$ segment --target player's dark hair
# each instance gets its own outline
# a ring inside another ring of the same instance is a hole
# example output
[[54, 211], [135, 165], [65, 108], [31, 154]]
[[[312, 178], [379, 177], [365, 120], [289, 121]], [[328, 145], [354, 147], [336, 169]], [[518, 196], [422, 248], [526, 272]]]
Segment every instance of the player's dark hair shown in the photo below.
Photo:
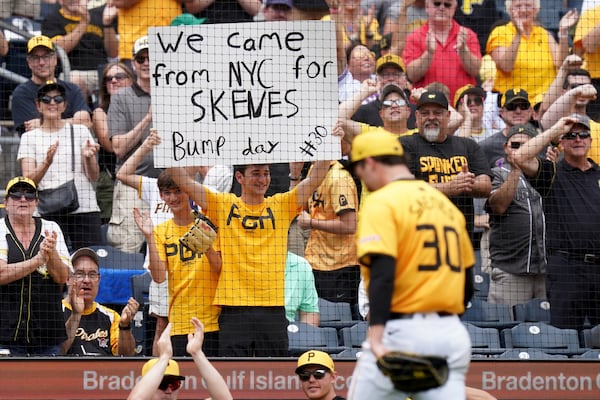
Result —
[[570, 84], [569, 83], [569, 77], [574, 76], [587, 76], [590, 80], [591, 81], [591, 77], [590, 72], [586, 70], [581, 68], [577, 68], [579, 69], [569, 70], [567, 73], [563, 82], [563, 89], [569, 89]]
[[179, 188], [171, 176], [167, 171], [162, 171], [159, 175], [157, 179], [157, 185], [159, 189], [160, 192], [167, 190], [179, 189]]
[[393, 155], [388, 155], [376, 156], [372, 157], [374, 160], [382, 164], [387, 165], [398, 165], [402, 164], [407, 165], [409, 160], [408, 154], [405, 153], [405, 154], [401, 156]]

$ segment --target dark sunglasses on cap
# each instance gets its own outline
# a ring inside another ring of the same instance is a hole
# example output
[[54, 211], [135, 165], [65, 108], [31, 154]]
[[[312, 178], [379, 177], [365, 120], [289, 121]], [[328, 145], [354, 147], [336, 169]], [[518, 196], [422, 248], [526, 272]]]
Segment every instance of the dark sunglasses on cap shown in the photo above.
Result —
[[405, 100], [403, 99], [398, 99], [394, 100], [386, 100], [382, 101], [381, 106], [382, 104], [382, 108], [389, 108], [395, 105], [400, 107], [401, 106], [406, 106], [407, 104]]
[[439, 8], [442, 4], [446, 9], [450, 9], [452, 7], [452, 3], [448, 2], [446, 2], [434, 1], [433, 4], [435, 8]]
[[168, 389], [166, 388], [170, 388], [171, 391], [175, 391], [179, 389], [181, 386], [182, 381], [178, 379], [167, 378], [163, 378], [159, 386], [159, 390], [164, 391]]
[[326, 375], [327, 371], [323, 369], [316, 369], [318, 370], [310, 371], [302, 371], [298, 373], [299, 379], [304, 382], [309, 381], [311, 376], [314, 376], [315, 379], [320, 380]]
[[60, 104], [64, 102], [65, 101], [65, 97], [61, 95], [51, 96], [45, 95], [40, 98], [40, 101], [45, 104], [51, 104], [51, 103], [53, 100], [55, 104]]
[[29, 202], [34, 200], [37, 198], [37, 194], [35, 191], [27, 190], [24, 190], [20, 191], [9, 191], [8, 196], [12, 199], [18, 201], [23, 197]]
[[109, 82], [116, 78], [117, 81], [121, 81], [128, 78], [128, 75], [125, 73], [117, 73], [113, 75], [106, 75], [104, 79], [105, 79], [106, 82]]
[[578, 137], [583, 140], [591, 137], [591, 135], [589, 131], [583, 131], [581, 132], [569, 132], [563, 135], [562, 139], [570, 140], [574, 140], [577, 136]]
[[524, 102], [520, 102], [516, 103], [510, 103], [505, 105], [505, 109], [509, 111], [514, 111], [518, 108], [523, 111], [527, 110], [532, 106], [528, 103]]

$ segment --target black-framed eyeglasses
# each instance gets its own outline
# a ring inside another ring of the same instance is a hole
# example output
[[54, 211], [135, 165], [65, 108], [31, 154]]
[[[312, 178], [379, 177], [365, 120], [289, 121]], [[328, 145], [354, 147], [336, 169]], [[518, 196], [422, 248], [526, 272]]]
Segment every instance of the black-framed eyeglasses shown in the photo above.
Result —
[[163, 378], [159, 386], [159, 390], [163, 391], [167, 390], [168, 387], [172, 390], [170, 391], [175, 391], [179, 389], [181, 387], [182, 381], [178, 379], [167, 378]]
[[43, 60], [43, 61], [47, 62], [53, 58], [55, 54], [56, 53], [50, 52], [42, 55], [28, 55], [27, 58], [29, 61], [34, 62], [39, 62]]
[[138, 64], [142, 64], [145, 62], [150, 60], [149, 56], [147, 55], [136, 55], [134, 59]]
[[483, 104], [483, 98], [479, 96], [476, 96], [472, 97], [467, 97], [466, 102], [467, 105], [469, 106], [473, 105], [480, 106]]
[[585, 84], [581, 83], [573, 83], [569, 85], [569, 89], [574, 89]]
[[37, 193], [34, 191], [25, 190], [23, 191], [9, 191], [8, 196], [12, 199], [18, 201], [24, 197], [29, 203], [37, 198]]
[[510, 144], [510, 148], [514, 149], [518, 149], [525, 143], [520, 142], [511, 142]]
[[105, 79], [106, 82], [110, 82], [115, 79], [118, 81], [120, 81], [124, 80], [128, 78], [128, 75], [125, 73], [117, 73], [113, 75], [106, 75], [104, 79]]
[[61, 95], [51, 96], [45, 95], [40, 98], [40, 101], [45, 104], [51, 104], [51, 103], [53, 100], [55, 104], [60, 104], [64, 102], [65, 101], [65, 97]]
[[517, 108], [523, 111], [527, 110], [531, 107], [530, 103], [522, 102], [518, 102], [520, 103], [510, 103], [505, 105], [505, 109], [508, 111], [515, 111]]
[[435, 8], [438, 8], [443, 5], [446, 9], [450, 9], [452, 7], [452, 3], [448, 2], [446, 2], [434, 1], [433, 4]]
[[299, 379], [304, 382], [309, 381], [312, 375], [315, 379], [319, 380], [323, 379], [327, 372], [327, 370], [323, 369], [316, 369], [318, 370], [310, 371], [302, 371], [298, 373]]
[[394, 100], [386, 100], [382, 101], [381, 106], [382, 104], [382, 108], [389, 108], [395, 105], [399, 107], [408, 105], [404, 99], [396, 99]]
[[97, 272], [93, 271], [89, 272], [78, 271], [73, 274], [74, 279], [78, 281], [83, 281], [86, 277], [91, 280], [94, 281], [98, 280], [100, 276], [101, 275]]
[[403, 76], [403, 72], [397, 71], [399, 72], [385, 72], [377, 74], [377, 75], [383, 79], [397, 78], [401, 78]]
[[563, 139], [569, 140], [573, 140], [577, 138], [578, 137], [583, 140], [591, 137], [591, 133], [588, 131], [583, 131], [581, 132], [569, 132], [563, 135], [562, 138]]

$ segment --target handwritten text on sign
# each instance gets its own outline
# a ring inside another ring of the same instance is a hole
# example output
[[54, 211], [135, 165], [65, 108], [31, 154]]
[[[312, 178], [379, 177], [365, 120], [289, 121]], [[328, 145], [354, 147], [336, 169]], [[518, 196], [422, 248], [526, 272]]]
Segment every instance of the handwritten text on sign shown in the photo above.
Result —
[[337, 71], [334, 27], [332, 23], [321, 21], [296, 21], [185, 26], [152, 28], [149, 34], [151, 68], [153, 125], [161, 133], [162, 144], [155, 152], [155, 165], [160, 167], [197, 165], [265, 163], [339, 158], [339, 139], [331, 136], [337, 115]]

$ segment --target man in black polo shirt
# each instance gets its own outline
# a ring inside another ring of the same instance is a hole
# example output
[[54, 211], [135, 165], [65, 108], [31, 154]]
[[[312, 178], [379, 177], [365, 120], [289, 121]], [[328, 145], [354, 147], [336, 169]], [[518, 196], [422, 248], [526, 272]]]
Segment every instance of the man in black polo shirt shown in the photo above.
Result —
[[[589, 117], [578, 114], [572, 114], [562, 118], [548, 130], [525, 143], [515, 154], [516, 163], [528, 178], [533, 187], [543, 196], [545, 213], [547, 224], [547, 241], [548, 257], [546, 286], [551, 308], [551, 325], [563, 328], [582, 328], [586, 317], [593, 326], [600, 323], [600, 236], [597, 231], [600, 226], [600, 168], [592, 159], [586, 158], [591, 145]], [[536, 157], [549, 143], [558, 141], [564, 151], [564, 159], [556, 163]]]

